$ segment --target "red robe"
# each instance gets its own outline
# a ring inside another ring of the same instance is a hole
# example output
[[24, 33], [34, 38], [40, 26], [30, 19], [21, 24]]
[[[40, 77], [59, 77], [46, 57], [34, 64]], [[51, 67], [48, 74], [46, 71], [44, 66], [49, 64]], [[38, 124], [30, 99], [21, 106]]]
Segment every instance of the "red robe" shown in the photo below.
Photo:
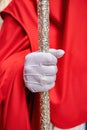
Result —
[[[56, 49], [60, 48], [65, 50], [65, 56], [59, 60], [59, 65], [58, 63], [59, 70], [57, 75], [56, 84], [54, 88], [50, 92], [50, 103], [51, 111], [50, 109], [51, 119], [52, 123], [58, 127], [64, 128], [68, 128], [73, 127], [87, 121], [87, 74], [87, 35], [86, 37], [87, 31], [87, 0], [50, 0], [50, 47]], [[1, 14], [4, 20], [4, 23], [1, 30], [0, 35], [0, 130], [39, 130], [39, 99], [38, 94], [34, 94], [25, 89], [23, 78], [23, 73], [24, 59], [25, 55], [33, 51], [38, 50], [38, 46], [37, 17], [37, 4], [36, 0], [13, 0], [5, 10]]]

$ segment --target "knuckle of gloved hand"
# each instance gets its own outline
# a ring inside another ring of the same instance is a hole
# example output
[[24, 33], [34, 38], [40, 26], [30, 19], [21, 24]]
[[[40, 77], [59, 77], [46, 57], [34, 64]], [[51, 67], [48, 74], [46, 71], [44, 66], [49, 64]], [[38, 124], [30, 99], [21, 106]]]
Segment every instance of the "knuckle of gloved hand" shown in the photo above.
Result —
[[56, 74], [58, 70], [58, 67], [56, 66], [52, 66], [50, 71], [52, 72], [49, 72], [53, 75], [57, 75]]
[[31, 63], [29, 64], [33, 63], [36, 57], [36, 52], [32, 52], [34, 53], [30, 53], [25, 56], [25, 64]]
[[51, 78], [50, 77], [48, 83], [47, 84], [51, 86], [49, 87], [52, 87], [56, 80], [55, 76]]
[[31, 57], [31, 52], [29, 55], [28, 53], [25, 57], [25, 63], [27, 61], [28, 62]]
[[53, 55], [50, 53], [42, 53], [42, 59], [45, 59], [43, 61], [44, 63], [42, 64], [48, 64], [48, 65], [52, 64], [56, 64], [57, 62], [57, 58]]
[[50, 76], [49, 79], [50, 83], [49, 81], [50, 84], [54, 83], [56, 79], [56, 75], [52, 76]]
[[24, 68], [24, 72], [25, 74], [29, 74], [34, 73], [34, 67], [30, 65], [26, 65]]
[[25, 84], [29, 91], [30, 90], [32, 92], [37, 92], [39, 90], [36, 89], [36, 85], [32, 83], [29, 83], [29, 82]]
[[57, 61], [57, 58], [53, 55], [49, 53], [48, 59], [48, 63], [55, 65], [56, 65]]

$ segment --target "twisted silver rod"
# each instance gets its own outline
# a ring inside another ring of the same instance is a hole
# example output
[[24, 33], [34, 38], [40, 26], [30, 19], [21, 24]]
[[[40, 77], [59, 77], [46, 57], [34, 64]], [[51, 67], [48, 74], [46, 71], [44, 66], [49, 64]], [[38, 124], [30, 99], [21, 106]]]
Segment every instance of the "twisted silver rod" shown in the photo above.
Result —
[[[39, 0], [38, 3], [38, 36], [39, 50], [43, 52], [48, 52], [49, 46], [49, 0]], [[49, 96], [49, 92], [41, 92], [40, 95], [40, 112], [41, 112], [40, 116], [40, 120], [41, 130], [50, 130], [50, 111]]]

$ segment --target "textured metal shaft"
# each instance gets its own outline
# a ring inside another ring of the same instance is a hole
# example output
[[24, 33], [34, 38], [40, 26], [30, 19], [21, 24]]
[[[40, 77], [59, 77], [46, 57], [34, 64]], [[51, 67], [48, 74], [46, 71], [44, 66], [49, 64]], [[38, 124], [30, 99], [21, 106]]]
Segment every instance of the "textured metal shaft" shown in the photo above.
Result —
[[[38, 0], [38, 35], [39, 33], [38, 38], [39, 46], [39, 50], [43, 52], [48, 52], [49, 46], [49, 0]], [[43, 92], [41, 93], [40, 94], [40, 110], [41, 114], [40, 119], [41, 123], [40, 121], [41, 125], [41, 130], [50, 130], [50, 112], [49, 97], [49, 92]]]

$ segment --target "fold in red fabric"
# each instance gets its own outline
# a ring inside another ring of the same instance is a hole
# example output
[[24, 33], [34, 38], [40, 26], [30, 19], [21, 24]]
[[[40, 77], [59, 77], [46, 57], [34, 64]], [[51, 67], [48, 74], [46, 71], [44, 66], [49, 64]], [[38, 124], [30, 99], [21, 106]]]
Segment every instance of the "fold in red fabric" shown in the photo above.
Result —
[[[57, 76], [55, 87], [50, 91], [50, 108], [51, 122], [56, 126], [62, 128], [70, 128], [80, 124], [87, 121], [87, 100], [86, 102], [87, 96], [87, 35], [86, 37], [87, 31], [87, 0], [57, 0], [50, 0], [50, 47], [58, 49], [60, 48], [65, 50], [65, 54], [63, 58], [59, 59], [58, 65], [59, 69]], [[34, 51], [38, 51], [38, 40], [37, 23], [38, 25], [37, 18], [37, 0], [30, 1], [32, 0], [13, 0], [3, 12], [0, 13], [4, 21], [2, 28], [0, 32], [0, 130], [35, 130], [40, 129], [39, 120], [39, 98], [38, 94], [34, 94], [27, 90], [24, 84], [23, 77], [23, 71], [24, 61], [25, 55]]]

